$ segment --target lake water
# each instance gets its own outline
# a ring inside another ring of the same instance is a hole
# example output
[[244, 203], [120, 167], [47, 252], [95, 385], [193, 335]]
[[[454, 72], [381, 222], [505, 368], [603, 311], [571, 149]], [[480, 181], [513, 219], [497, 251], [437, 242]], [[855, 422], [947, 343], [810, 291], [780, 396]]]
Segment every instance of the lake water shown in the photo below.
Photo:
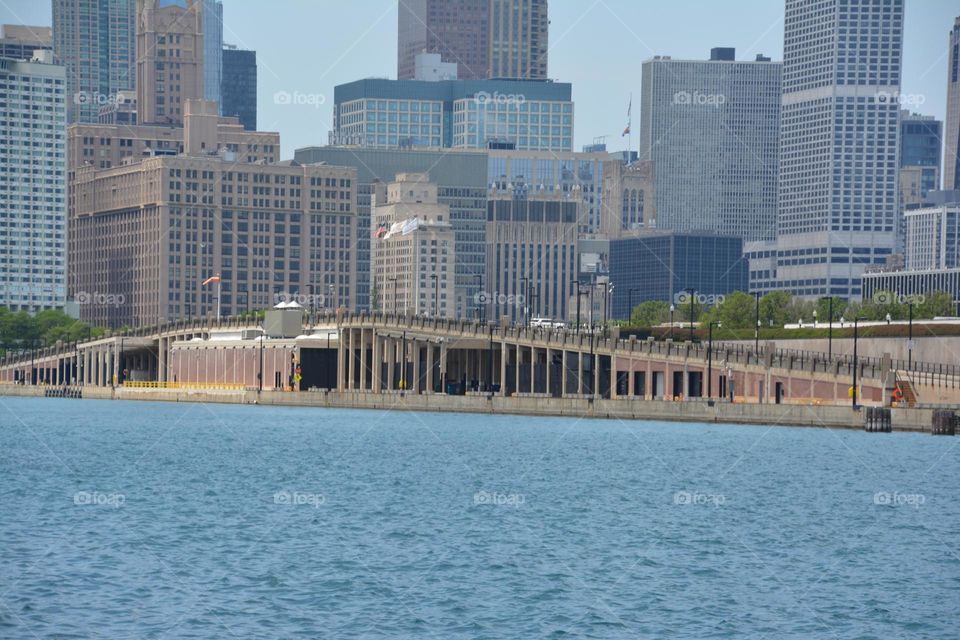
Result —
[[959, 440], [916, 434], [876, 434], [818, 429], [214, 405], [0, 398], [0, 638], [333, 638], [404, 637], [467, 638], [742, 638], [944, 638], [960, 634], [960, 506], [957, 499]]

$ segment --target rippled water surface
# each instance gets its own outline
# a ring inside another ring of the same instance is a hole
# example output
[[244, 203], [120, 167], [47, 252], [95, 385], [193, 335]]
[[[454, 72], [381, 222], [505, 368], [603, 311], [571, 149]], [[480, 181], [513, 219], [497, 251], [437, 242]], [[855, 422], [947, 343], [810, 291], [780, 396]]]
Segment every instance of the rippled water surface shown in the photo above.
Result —
[[208, 405], [0, 398], [0, 638], [153, 638], [434, 637], [438, 638], [685, 637], [855, 638], [956, 637], [960, 631], [960, 508], [957, 501], [959, 440], [929, 436], [765, 427]]

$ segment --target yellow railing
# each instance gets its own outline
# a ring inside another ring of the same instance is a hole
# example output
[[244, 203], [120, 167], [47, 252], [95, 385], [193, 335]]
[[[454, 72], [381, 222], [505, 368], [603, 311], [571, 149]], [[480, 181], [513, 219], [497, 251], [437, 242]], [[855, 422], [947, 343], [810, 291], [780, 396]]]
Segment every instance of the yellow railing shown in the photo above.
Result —
[[164, 382], [150, 381], [125, 381], [122, 386], [128, 388], [155, 389], [218, 390], [246, 390], [248, 385], [240, 384], [218, 383], [188, 382], [172, 382], [168, 381]]

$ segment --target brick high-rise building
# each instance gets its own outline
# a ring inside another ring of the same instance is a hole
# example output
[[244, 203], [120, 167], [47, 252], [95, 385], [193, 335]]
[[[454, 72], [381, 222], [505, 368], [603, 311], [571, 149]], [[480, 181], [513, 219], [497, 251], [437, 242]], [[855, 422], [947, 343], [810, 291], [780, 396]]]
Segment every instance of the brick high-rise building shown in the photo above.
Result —
[[204, 0], [185, 0], [175, 3], [158, 0], [138, 0], [137, 13], [137, 94], [138, 124], [182, 124], [186, 100], [204, 98]]
[[[219, 311], [224, 316], [275, 305], [278, 301], [305, 296], [334, 295], [335, 305], [351, 308], [356, 255], [351, 246], [356, 233], [356, 172], [353, 168], [287, 163], [268, 165], [245, 163], [227, 152], [217, 155], [158, 156], [103, 170], [87, 166], [78, 171], [74, 187], [77, 210], [71, 229], [71, 260], [82, 320], [105, 326], [139, 325], [185, 317], [213, 317]], [[337, 284], [330, 293], [320, 285], [323, 276]], [[201, 284], [214, 274], [222, 277], [219, 286]]]

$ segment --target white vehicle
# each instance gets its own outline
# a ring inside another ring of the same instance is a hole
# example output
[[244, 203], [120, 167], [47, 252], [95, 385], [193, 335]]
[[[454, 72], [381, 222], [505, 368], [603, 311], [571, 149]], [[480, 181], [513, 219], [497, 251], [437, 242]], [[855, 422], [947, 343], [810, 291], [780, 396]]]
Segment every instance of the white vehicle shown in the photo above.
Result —
[[530, 319], [530, 327], [547, 328], [564, 328], [565, 323], [561, 321], [556, 321], [548, 318], [534, 317]]

